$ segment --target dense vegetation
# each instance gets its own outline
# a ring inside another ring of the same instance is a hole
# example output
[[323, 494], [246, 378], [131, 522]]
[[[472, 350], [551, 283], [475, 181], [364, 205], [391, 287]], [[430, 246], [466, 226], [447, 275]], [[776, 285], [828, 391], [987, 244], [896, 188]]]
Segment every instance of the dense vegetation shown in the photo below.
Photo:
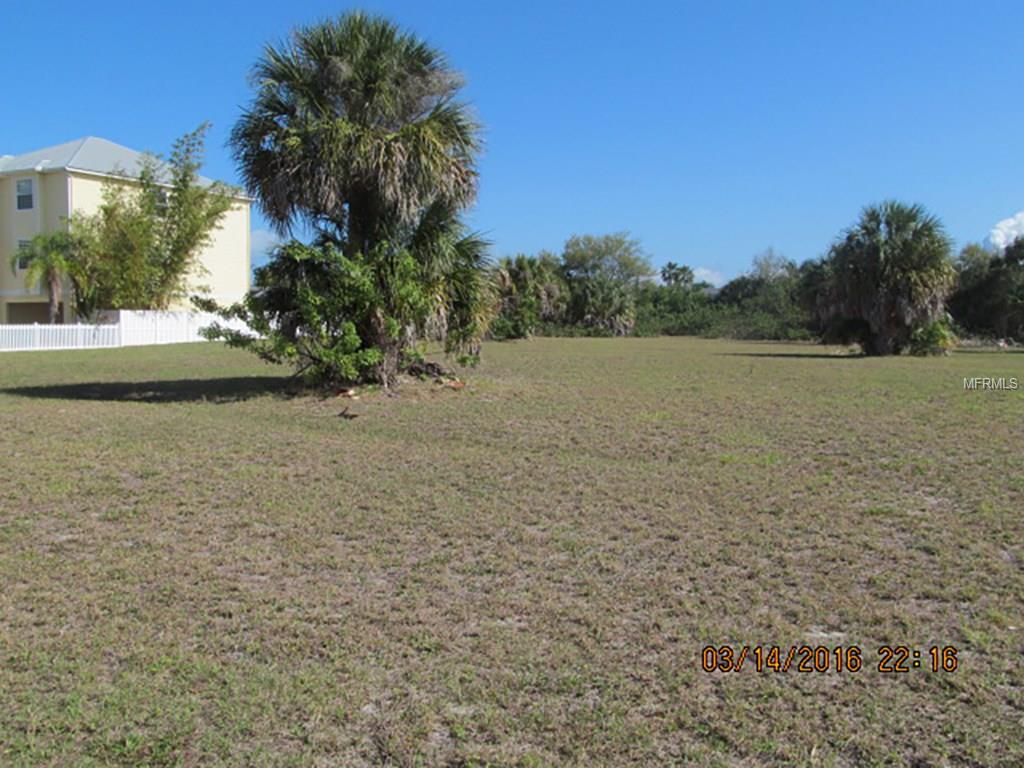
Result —
[[986, 249], [973, 243], [963, 249], [957, 261], [958, 285], [949, 302], [950, 312], [965, 331], [976, 335], [1024, 341], [1024, 237], [1012, 243], [1002, 252]]
[[810, 338], [811, 314], [803, 310], [800, 303], [801, 272], [795, 265], [769, 251], [756, 258], [753, 270], [716, 291], [709, 283], [695, 281], [693, 269], [670, 262], [660, 271], [660, 283], [652, 279], [655, 272], [638, 241], [624, 233], [602, 236], [575, 236], [568, 241], [560, 257], [546, 251], [533, 258], [523, 254], [501, 260], [495, 269], [501, 302], [490, 332], [496, 339], [523, 338], [533, 335], [703, 335], [769, 339]]
[[866, 354], [933, 353], [945, 351], [955, 343], [957, 335], [1024, 339], [1024, 239], [999, 253], [971, 244], [953, 261], [950, 242], [939, 220], [918, 206], [889, 201], [865, 208], [857, 222], [838, 237], [825, 256], [798, 264], [769, 249], [754, 257], [751, 270], [718, 288], [695, 280], [693, 268], [670, 261], [660, 270], [659, 281], [639, 242], [625, 233], [570, 238], [560, 256], [547, 251], [533, 257], [522, 254], [501, 260], [495, 268], [500, 304], [490, 332], [495, 339], [525, 338], [534, 335], [690, 335], [757, 340], [814, 340], [858, 344]]

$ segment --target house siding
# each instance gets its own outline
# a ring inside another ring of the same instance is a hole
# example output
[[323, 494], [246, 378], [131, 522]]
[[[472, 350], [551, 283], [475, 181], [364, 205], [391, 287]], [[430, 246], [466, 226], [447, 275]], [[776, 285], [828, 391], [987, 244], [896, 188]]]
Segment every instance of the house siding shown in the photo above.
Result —
[[[36, 304], [47, 301], [47, 296], [41, 289], [31, 290], [26, 287], [23, 273], [15, 272], [11, 266], [11, 259], [17, 251], [19, 242], [29, 240], [43, 231], [50, 217], [48, 209], [62, 210], [59, 193], [55, 203], [49, 202], [54, 190], [43, 174], [32, 172], [20, 172], [0, 177], [0, 322], [8, 323], [8, 305], [15, 303], [29, 303]], [[16, 183], [24, 179], [31, 179], [33, 183], [33, 208], [28, 210], [16, 210]]]

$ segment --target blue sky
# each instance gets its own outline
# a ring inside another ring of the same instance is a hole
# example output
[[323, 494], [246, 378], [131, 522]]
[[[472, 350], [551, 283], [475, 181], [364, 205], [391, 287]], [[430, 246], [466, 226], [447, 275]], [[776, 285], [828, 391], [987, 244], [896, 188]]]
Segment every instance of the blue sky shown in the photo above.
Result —
[[729, 278], [748, 269], [752, 255], [770, 246], [798, 262], [821, 254], [864, 204], [891, 197], [922, 203], [943, 219], [958, 245], [987, 237], [997, 223], [1024, 209], [1022, 157], [1024, 58], [1019, 53], [1024, 3], [846, 2], [617, 2], [613, 3], [369, 2], [356, 5], [311, 1], [48, 2], [4, 4], [3, 43], [7, 65], [0, 131], [0, 154], [12, 154], [93, 134], [139, 149], [166, 150], [175, 137], [209, 119], [208, 175], [238, 181], [226, 136], [252, 91], [246, 76], [265, 43], [281, 40], [292, 27], [356, 8], [382, 12], [442, 48], [468, 79], [466, 94], [486, 127], [479, 200], [470, 221], [493, 241], [495, 255], [558, 249], [571, 234], [632, 231], [659, 265], [671, 259]]

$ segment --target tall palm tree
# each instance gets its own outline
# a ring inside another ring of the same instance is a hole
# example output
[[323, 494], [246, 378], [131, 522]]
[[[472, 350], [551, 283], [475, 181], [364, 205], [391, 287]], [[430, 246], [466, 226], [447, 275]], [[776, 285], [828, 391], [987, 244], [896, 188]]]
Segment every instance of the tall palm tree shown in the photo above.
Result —
[[398, 262], [409, 252], [422, 265], [427, 281], [454, 268], [456, 250], [446, 246], [460, 212], [474, 200], [477, 185], [476, 156], [480, 146], [479, 127], [457, 95], [463, 81], [440, 52], [386, 20], [357, 12], [294, 32], [288, 42], [278, 47], [267, 46], [253, 73], [256, 95], [232, 131], [231, 145], [247, 190], [256, 198], [271, 223], [284, 235], [303, 225], [314, 227], [322, 239], [336, 243], [347, 257], [374, 261], [384, 305], [369, 314], [363, 333], [385, 353], [379, 376], [385, 385], [395, 373], [401, 348], [393, 333], [397, 306], [390, 302], [401, 292], [393, 282]]
[[867, 354], [896, 354], [906, 347], [914, 330], [944, 317], [944, 301], [955, 283], [955, 271], [951, 257], [951, 242], [938, 218], [928, 213], [922, 206], [887, 201], [864, 209], [859, 220], [832, 247], [827, 261], [828, 289], [821, 298], [819, 313], [825, 323], [842, 324], [860, 341]]
[[74, 269], [72, 260], [73, 240], [70, 234], [66, 232], [47, 233], [34, 236], [26, 248], [21, 249], [11, 256], [11, 268], [17, 273], [19, 262], [27, 261], [25, 272], [25, 285], [31, 290], [35, 285], [43, 284], [47, 287], [49, 295], [48, 317], [50, 325], [59, 322], [59, 311], [63, 293], [62, 288], [64, 280], [71, 276]]

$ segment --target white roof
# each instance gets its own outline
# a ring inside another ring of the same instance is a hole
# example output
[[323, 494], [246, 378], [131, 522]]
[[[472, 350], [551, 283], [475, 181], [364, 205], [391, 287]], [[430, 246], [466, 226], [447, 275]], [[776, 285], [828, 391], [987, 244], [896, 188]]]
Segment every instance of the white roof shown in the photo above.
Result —
[[[65, 170], [108, 175], [125, 175], [136, 178], [142, 167], [143, 153], [136, 151], [101, 138], [87, 137], [62, 144], [14, 156], [6, 155], [0, 157], [0, 175], [22, 172], [44, 172], [58, 170]], [[204, 186], [211, 184], [211, 180], [200, 176], [199, 181]]]

